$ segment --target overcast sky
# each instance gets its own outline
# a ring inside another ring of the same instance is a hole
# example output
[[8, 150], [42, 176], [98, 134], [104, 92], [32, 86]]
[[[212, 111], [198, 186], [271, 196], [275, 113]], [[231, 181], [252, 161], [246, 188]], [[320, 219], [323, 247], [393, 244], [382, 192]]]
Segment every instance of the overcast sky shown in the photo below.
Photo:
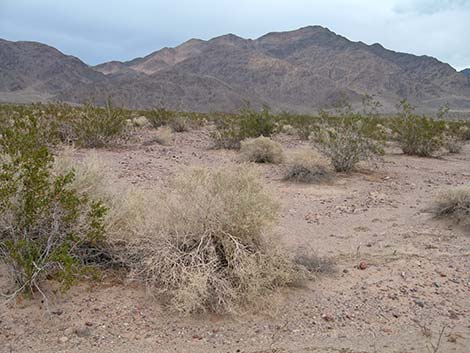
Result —
[[0, 0], [0, 38], [11, 40], [31, 40], [46, 43], [57, 48], [67, 54], [75, 55], [90, 65], [112, 60], [126, 60], [145, 55], [166, 46], [175, 46], [191, 38], [209, 39], [222, 34], [233, 33], [246, 38], [256, 38], [268, 32], [290, 30], [309, 25], [321, 25], [352, 40], [371, 44], [378, 42], [390, 49], [421, 55], [426, 54], [448, 63], [459, 70], [470, 66], [470, 0], [330, 0], [326, 1], [302, 0], [129, 0]]

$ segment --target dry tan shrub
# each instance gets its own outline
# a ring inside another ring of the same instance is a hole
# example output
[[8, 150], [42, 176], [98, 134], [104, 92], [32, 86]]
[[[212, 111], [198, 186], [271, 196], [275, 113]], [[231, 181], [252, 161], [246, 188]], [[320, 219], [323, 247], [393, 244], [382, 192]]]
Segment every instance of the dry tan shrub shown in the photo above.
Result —
[[258, 303], [276, 288], [296, 281], [300, 276], [294, 264], [283, 254], [277, 250], [275, 238], [269, 233], [270, 227], [276, 219], [278, 205], [263, 188], [252, 169], [243, 165], [211, 171], [204, 169], [191, 169], [177, 176], [161, 200], [159, 208], [153, 210], [159, 221], [154, 232], [133, 242], [133, 250], [129, 252], [129, 258], [142, 260], [134, 262], [134, 271], [137, 278], [145, 281], [152, 292], [167, 298], [172, 308], [184, 313], [194, 313], [206, 311], [227, 312], [235, 312], [245, 305]]
[[132, 119], [132, 124], [136, 127], [141, 127], [150, 126], [150, 123], [148, 119], [144, 116], [140, 116]]
[[288, 157], [286, 174], [284, 180], [306, 183], [312, 183], [326, 181], [331, 179], [333, 175], [333, 171], [327, 160], [314, 150], [308, 147], [299, 149], [290, 153]]
[[260, 137], [247, 139], [241, 142], [241, 146], [240, 151], [242, 158], [246, 161], [260, 163], [271, 163], [278, 164], [283, 162], [284, 156], [282, 146], [278, 143], [274, 141], [267, 137], [261, 136]]
[[173, 138], [173, 133], [171, 128], [167, 126], [162, 126], [157, 129], [155, 136], [153, 140], [159, 144], [162, 145], [166, 146], [171, 145]]
[[89, 195], [92, 199], [102, 201], [108, 209], [105, 219], [106, 232], [110, 237], [110, 241], [116, 241], [130, 238], [136, 235], [142, 234], [146, 232], [145, 228], [152, 226], [149, 204], [154, 203], [157, 197], [155, 192], [150, 193], [116, 182], [111, 181], [111, 174], [106, 162], [99, 158], [96, 153], [89, 153], [83, 159], [73, 158], [75, 151], [71, 148], [65, 148], [56, 158], [54, 164], [54, 172], [58, 175], [67, 170], [73, 169], [75, 174], [75, 178], [71, 185], [80, 195]]
[[434, 213], [435, 216], [440, 217], [451, 217], [455, 219], [459, 222], [470, 223], [470, 186], [461, 186], [441, 192], [435, 200], [430, 211]]
[[444, 147], [448, 152], [453, 154], [461, 152], [464, 145], [464, 141], [458, 137], [456, 136], [445, 136], [444, 139]]

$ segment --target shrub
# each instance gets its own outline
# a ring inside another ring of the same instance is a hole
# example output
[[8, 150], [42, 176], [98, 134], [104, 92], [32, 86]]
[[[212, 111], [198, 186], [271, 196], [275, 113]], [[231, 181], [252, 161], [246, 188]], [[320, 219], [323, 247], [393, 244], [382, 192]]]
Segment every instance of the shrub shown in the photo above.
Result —
[[470, 223], [470, 186], [463, 186], [441, 192], [435, 200], [431, 208], [431, 212], [432, 212], [438, 217], [452, 217], [460, 222]]
[[71, 186], [75, 177], [72, 169], [57, 175], [52, 174], [53, 157], [42, 143], [37, 119], [33, 116], [16, 119], [12, 126], [1, 130], [0, 153], [4, 156], [1, 160], [0, 179], [0, 257], [8, 266], [18, 286], [16, 293], [26, 290], [40, 290], [40, 282], [49, 275], [61, 281], [65, 288], [72, 283], [83, 267], [93, 262], [104, 250], [105, 244], [104, 219], [107, 209], [100, 201], [91, 201], [84, 195], [79, 195]]
[[334, 121], [334, 126], [324, 124], [315, 130], [312, 136], [315, 147], [330, 159], [334, 169], [338, 172], [349, 172], [361, 161], [370, 159], [375, 156], [384, 153], [380, 141], [374, 139], [366, 135], [364, 122], [352, 116], [346, 116]]
[[295, 263], [306, 271], [313, 274], [323, 274], [334, 273], [336, 270], [336, 265], [333, 259], [331, 258], [320, 256], [310, 249], [303, 247], [298, 249], [295, 255], [294, 260]]
[[460, 153], [462, 150], [464, 143], [459, 137], [455, 136], [445, 136], [443, 145], [446, 150], [450, 153]]
[[206, 169], [192, 169], [177, 176], [162, 199], [161, 209], [154, 210], [154, 215], [159, 215], [158, 227], [151, 236], [136, 242], [129, 258], [137, 259], [134, 270], [138, 277], [146, 282], [150, 290], [167, 298], [171, 306], [180, 312], [191, 313], [206, 311], [232, 312], [245, 305], [258, 302], [278, 287], [293, 282], [299, 278], [299, 273], [290, 261], [276, 250], [275, 241], [268, 231], [276, 218], [278, 206], [262, 187], [253, 171], [246, 166], [233, 167], [210, 171]]
[[236, 116], [226, 116], [216, 121], [216, 131], [212, 134], [216, 147], [221, 148], [238, 149], [242, 140], [249, 138], [254, 138], [262, 136], [269, 137], [275, 132], [276, 125], [275, 122], [275, 118], [269, 111], [268, 107], [264, 107], [260, 112], [249, 109], [244, 109]]
[[147, 118], [152, 126], [155, 128], [158, 128], [169, 123], [174, 116], [173, 112], [163, 107], [158, 107], [151, 110], [147, 113]]
[[313, 150], [309, 148], [303, 148], [291, 153], [287, 162], [287, 168], [284, 180], [305, 183], [315, 183], [330, 180], [332, 177], [332, 171], [327, 161], [321, 156]]
[[159, 144], [162, 145], [166, 146], [171, 145], [173, 138], [173, 134], [171, 128], [163, 126], [159, 128], [158, 128], [155, 134], [155, 136], [153, 140]]
[[391, 126], [400, 145], [404, 153], [408, 155], [414, 155], [422, 157], [428, 157], [441, 148], [443, 144], [443, 134], [445, 130], [445, 122], [436, 120], [422, 116], [415, 115], [413, 112], [414, 108], [405, 101], [401, 101], [400, 106], [402, 111], [397, 118], [393, 119]]
[[103, 109], [94, 107], [89, 104], [85, 105], [82, 111], [79, 112], [77, 117], [72, 120], [72, 128], [78, 144], [83, 147], [92, 148], [98, 148], [106, 146], [125, 137], [127, 132], [127, 117], [118, 109], [112, 108], [110, 101], [108, 101], [106, 107]]
[[274, 141], [267, 137], [261, 136], [257, 138], [250, 138], [243, 141], [241, 143], [240, 153], [245, 161], [260, 163], [271, 163], [278, 164], [282, 162], [284, 157], [283, 154], [282, 146], [278, 143]]
[[169, 124], [171, 128], [174, 132], [185, 132], [190, 130], [191, 121], [188, 117], [181, 115], [176, 115], [178, 116], [173, 116], [170, 121]]

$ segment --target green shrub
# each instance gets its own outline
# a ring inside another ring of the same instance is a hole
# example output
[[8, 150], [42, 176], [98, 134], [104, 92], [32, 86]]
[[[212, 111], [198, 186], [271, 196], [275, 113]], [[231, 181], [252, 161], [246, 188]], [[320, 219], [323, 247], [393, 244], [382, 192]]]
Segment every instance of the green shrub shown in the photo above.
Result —
[[171, 111], [163, 107], [158, 107], [149, 111], [146, 116], [150, 123], [154, 128], [158, 128], [164, 125], [168, 125], [175, 114]]
[[249, 109], [243, 109], [237, 116], [226, 116], [216, 121], [216, 130], [212, 135], [216, 145], [216, 147], [221, 148], [238, 149], [242, 140], [249, 138], [255, 138], [261, 136], [270, 137], [276, 130], [275, 116], [271, 114], [267, 107], [263, 107], [262, 111], [257, 111]]
[[119, 141], [126, 137], [128, 132], [127, 117], [120, 109], [116, 109], [112, 107], [110, 101], [108, 101], [105, 109], [94, 107], [90, 104], [86, 104], [78, 113], [76, 117], [71, 122], [72, 128], [77, 144], [83, 147], [92, 148], [98, 148], [106, 146]]
[[244, 160], [249, 162], [264, 163], [272, 163], [277, 164], [282, 163], [283, 159], [284, 159], [282, 147], [280, 144], [274, 141], [267, 137], [261, 136], [257, 138], [250, 138], [242, 141], [241, 144], [240, 152]]
[[398, 117], [394, 118], [391, 123], [392, 128], [396, 138], [405, 154], [423, 157], [429, 157], [443, 146], [443, 141], [446, 125], [444, 121], [435, 120], [427, 117], [414, 114], [414, 108], [404, 100], [400, 104], [401, 112]]
[[344, 116], [337, 118], [332, 122], [326, 122], [321, 125], [313, 132], [312, 139], [317, 149], [329, 158], [334, 168], [338, 172], [350, 172], [361, 161], [370, 159], [377, 155], [383, 154], [382, 142], [378, 138], [374, 140], [375, 135], [367, 129], [368, 127], [364, 120], [357, 116], [352, 115], [350, 116]]
[[0, 257], [8, 266], [18, 286], [18, 292], [26, 290], [40, 290], [40, 282], [49, 275], [61, 281], [65, 287], [71, 284], [84, 266], [93, 262], [94, 257], [99, 255], [105, 240], [103, 220], [106, 214], [106, 208], [100, 201], [90, 201], [84, 196], [78, 195], [70, 186], [74, 179], [73, 170], [59, 175], [52, 174], [53, 158], [42, 141], [38, 119], [32, 116], [18, 118], [11, 126], [1, 129], [0, 150], [1, 157], [0, 182]]

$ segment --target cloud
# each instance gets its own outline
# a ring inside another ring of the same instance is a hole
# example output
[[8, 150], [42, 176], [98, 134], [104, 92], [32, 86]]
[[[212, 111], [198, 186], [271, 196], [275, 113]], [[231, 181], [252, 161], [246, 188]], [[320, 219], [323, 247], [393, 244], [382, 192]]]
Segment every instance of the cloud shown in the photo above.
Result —
[[175, 46], [191, 38], [207, 39], [231, 32], [246, 38], [256, 38], [268, 32], [290, 30], [309, 25], [322, 25], [352, 40], [365, 42], [369, 44], [378, 42], [393, 50], [434, 56], [459, 68], [470, 66], [470, 42], [466, 40], [470, 29], [470, 0], [354, 0], [331, 0], [327, 1], [305, 0], [138, 0], [131, 1], [121, 0], [108, 1], [83, 0], [0, 0], [0, 36], [12, 40], [35, 40], [54, 46], [66, 53], [75, 55], [91, 65], [110, 60], [128, 60], [138, 56], [142, 56], [166, 46]]
[[470, 10], [470, 0], [413, 0], [399, 3], [394, 6], [394, 11], [399, 14], [403, 14], [412, 13], [417, 14], [430, 15], [441, 12], [460, 10]]

